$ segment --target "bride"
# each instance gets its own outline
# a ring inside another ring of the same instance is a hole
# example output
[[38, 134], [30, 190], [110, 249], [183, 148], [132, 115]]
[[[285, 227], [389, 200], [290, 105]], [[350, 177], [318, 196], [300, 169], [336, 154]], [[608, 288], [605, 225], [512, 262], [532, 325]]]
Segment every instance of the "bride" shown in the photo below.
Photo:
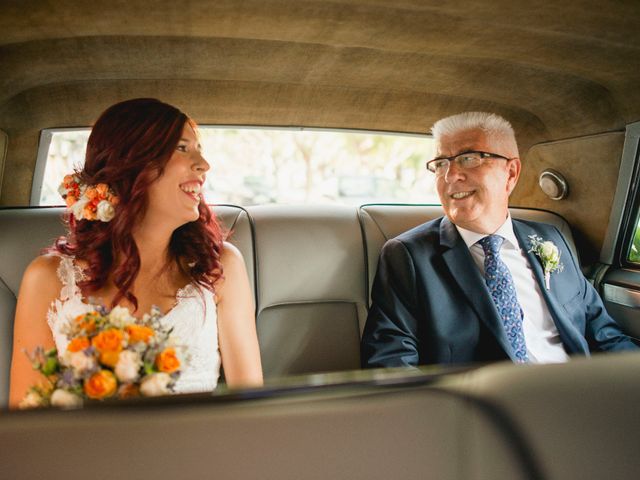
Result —
[[[119, 103], [107, 109], [96, 122], [89, 137], [84, 168], [74, 176], [67, 176], [62, 190], [68, 206], [68, 233], [29, 265], [22, 280], [16, 309], [9, 403], [12, 408], [17, 407], [27, 390], [41, 379], [25, 354], [40, 346], [65, 351], [67, 339], [63, 332], [69, 320], [100, 305], [127, 307], [134, 316], [140, 317], [156, 305], [166, 314], [163, 320], [180, 342], [188, 348], [189, 359], [175, 387], [176, 392], [210, 391], [216, 387], [222, 363], [226, 382], [231, 387], [262, 385], [262, 372], [255, 325], [253, 301], [245, 266], [240, 251], [222, 239], [220, 228], [200, 193], [209, 165], [202, 156], [195, 123], [177, 108], [154, 99], [135, 99]], [[97, 195], [104, 199], [96, 207], [89, 197]], [[83, 185], [84, 195], [79, 194], [78, 184]]]

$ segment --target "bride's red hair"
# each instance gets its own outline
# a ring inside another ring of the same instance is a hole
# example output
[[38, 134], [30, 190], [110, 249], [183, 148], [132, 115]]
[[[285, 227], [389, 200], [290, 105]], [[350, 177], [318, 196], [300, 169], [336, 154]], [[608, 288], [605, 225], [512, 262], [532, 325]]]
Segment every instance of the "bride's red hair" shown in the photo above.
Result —
[[[137, 300], [131, 290], [140, 268], [140, 257], [131, 229], [144, 217], [148, 203], [148, 188], [164, 171], [166, 165], [177, 146], [186, 123], [196, 128], [195, 123], [179, 109], [155, 99], [140, 98], [122, 102], [109, 107], [94, 124], [88, 142], [84, 167], [78, 174], [86, 185], [108, 184], [119, 198], [114, 217], [110, 222], [76, 220], [73, 215], [68, 215], [68, 235], [58, 239], [52, 249], [63, 254], [71, 255], [86, 262], [86, 279], [78, 284], [84, 290], [95, 291], [103, 287], [110, 276], [118, 289], [111, 306], [115, 306], [121, 298], [127, 298], [137, 309]], [[223, 236], [214, 215], [203, 200], [199, 206], [199, 219], [181, 226], [173, 232], [169, 247], [170, 258], [193, 282], [211, 290], [222, 273], [220, 260]]]

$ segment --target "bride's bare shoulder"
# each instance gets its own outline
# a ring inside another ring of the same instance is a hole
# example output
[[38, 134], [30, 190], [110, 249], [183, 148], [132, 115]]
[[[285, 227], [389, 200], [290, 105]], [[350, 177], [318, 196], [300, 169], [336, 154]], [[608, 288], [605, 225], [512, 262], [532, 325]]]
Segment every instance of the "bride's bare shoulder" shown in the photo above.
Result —
[[223, 246], [220, 259], [221, 263], [225, 266], [231, 263], [244, 263], [244, 260], [242, 254], [238, 248], [229, 242], [223, 242]]
[[29, 264], [24, 273], [22, 281], [22, 288], [32, 286], [43, 286], [48, 289], [52, 287], [57, 288], [60, 283], [57, 272], [60, 264], [61, 258], [55, 255], [46, 254], [37, 257]]

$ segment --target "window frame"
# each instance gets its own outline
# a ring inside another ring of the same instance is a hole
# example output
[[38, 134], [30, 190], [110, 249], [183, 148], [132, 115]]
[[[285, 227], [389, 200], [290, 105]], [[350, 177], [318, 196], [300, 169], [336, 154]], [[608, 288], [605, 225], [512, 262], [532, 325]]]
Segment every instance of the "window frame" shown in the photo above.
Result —
[[610, 215], [608, 227], [601, 252], [600, 262], [607, 265], [619, 266], [633, 270], [640, 270], [640, 263], [632, 262], [628, 259], [636, 227], [640, 219], [640, 121], [626, 125], [624, 143], [615, 195]]

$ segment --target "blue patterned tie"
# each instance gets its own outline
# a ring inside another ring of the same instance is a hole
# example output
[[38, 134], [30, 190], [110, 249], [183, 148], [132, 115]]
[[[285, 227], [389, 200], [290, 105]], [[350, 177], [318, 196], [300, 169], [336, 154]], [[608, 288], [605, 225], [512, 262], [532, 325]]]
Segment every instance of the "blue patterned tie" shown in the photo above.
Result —
[[482, 246], [485, 256], [484, 264], [485, 272], [485, 281], [501, 318], [505, 332], [515, 354], [517, 364], [528, 362], [527, 352], [523, 329], [523, 312], [518, 302], [513, 278], [506, 264], [500, 259], [499, 251], [504, 239], [496, 234], [482, 238], [478, 243]]

